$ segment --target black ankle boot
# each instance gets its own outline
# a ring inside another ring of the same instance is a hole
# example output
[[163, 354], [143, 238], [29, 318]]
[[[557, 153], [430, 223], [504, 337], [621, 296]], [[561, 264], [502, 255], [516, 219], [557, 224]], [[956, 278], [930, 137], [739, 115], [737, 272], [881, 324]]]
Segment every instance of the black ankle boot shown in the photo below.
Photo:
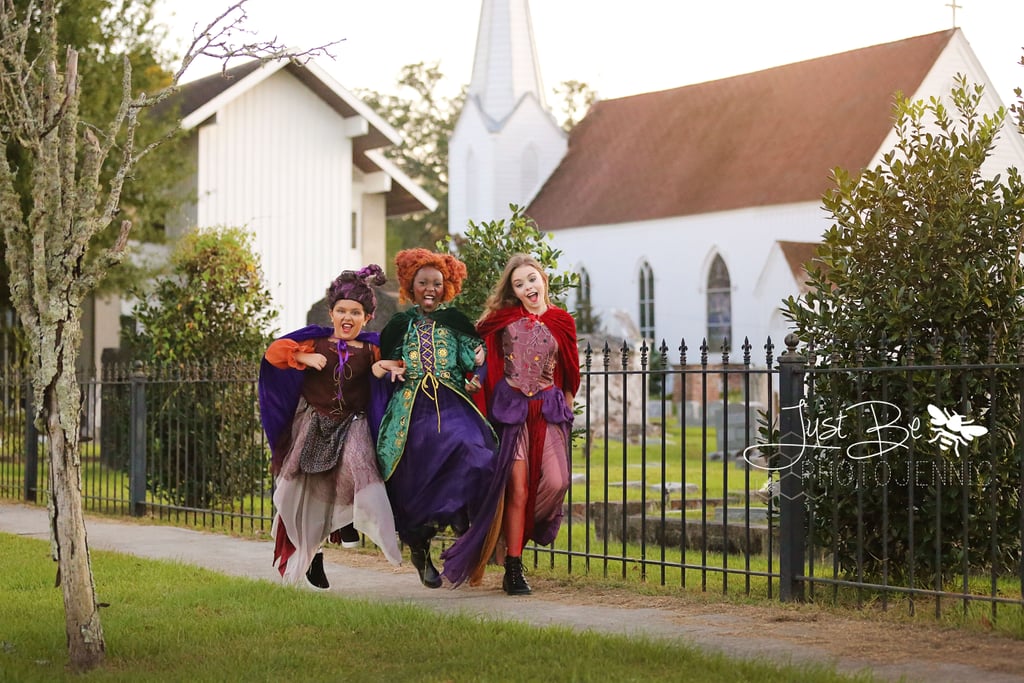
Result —
[[325, 573], [323, 562], [323, 554], [318, 551], [315, 555], [306, 573], [306, 577], [309, 584], [314, 588], [321, 590], [325, 590], [329, 589], [330, 585]]
[[417, 546], [410, 546], [410, 558], [413, 565], [417, 570], [422, 584], [429, 588], [439, 588], [442, 584], [442, 580], [440, 575], [430, 559], [430, 541], [428, 540], [421, 545]]
[[505, 571], [502, 588], [509, 595], [530, 595], [532, 590], [524, 577], [522, 561], [521, 557], [516, 557], [506, 556], [504, 565]]
[[359, 531], [355, 529], [354, 524], [350, 524], [343, 527], [338, 530], [339, 541], [343, 548], [354, 548], [359, 547], [361, 539], [361, 535]]

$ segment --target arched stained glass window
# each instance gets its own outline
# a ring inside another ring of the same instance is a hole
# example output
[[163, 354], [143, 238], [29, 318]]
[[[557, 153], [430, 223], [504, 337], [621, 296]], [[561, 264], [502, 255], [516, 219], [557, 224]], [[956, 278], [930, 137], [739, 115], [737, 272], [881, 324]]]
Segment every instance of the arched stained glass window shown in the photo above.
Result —
[[652, 346], [655, 342], [655, 304], [653, 271], [649, 263], [645, 261], [640, 268], [639, 277], [639, 330], [641, 334]]
[[720, 255], [716, 255], [709, 272], [707, 283], [707, 342], [711, 348], [719, 348], [722, 343], [723, 339], [732, 339], [731, 321], [731, 283], [728, 268]]

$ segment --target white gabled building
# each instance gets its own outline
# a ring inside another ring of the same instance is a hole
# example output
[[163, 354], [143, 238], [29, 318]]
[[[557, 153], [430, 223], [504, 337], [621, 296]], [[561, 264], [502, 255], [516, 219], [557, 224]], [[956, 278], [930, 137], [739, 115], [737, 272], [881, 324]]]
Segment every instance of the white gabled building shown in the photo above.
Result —
[[[740, 359], [744, 337], [750, 338], [753, 363], [764, 363], [764, 342], [770, 336], [778, 352], [789, 329], [780, 310], [782, 300], [802, 293], [807, 275], [803, 267], [829, 223], [821, 202], [836, 166], [855, 172], [875, 165], [896, 141], [891, 109], [898, 91], [914, 100], [948, 95], [958, 74], [985, 86], [984, 114], [1003, 105], [961, 30], [953, 29], [709, 82], [597, 102], [566, 139], [546, 108], [527, 0], [483, 0], [468, 99], [449, 143], [449, 208], [451, 232], [462, 232], [468, 223], [508, 218], [508, 204], [518, 203], [563, 252], [561, 266], [577, 270], [583, 284], [571, 306], [587, 303], [599, 320], [610, 323], [627, 315], [647, 340], [666, 343], [672, 363], [677, 361], [680, 342], [686, 340], [689, 363], [697, 360], [702, 339], [718, 359], [726, 337], [731, 361]], [[1007, 124], [987, 165], [993, 174], [1011, 166], [1024, 169], [1024, 139]]]
[[[838, 166], [853, 172], [876, 165], [895, 143], [892, 110], [897, 91], [915, 100], [948, 95], [958, 73], [986, 87], [982, 113], [992, 113], [1002, 104], [960, 29], [953, 29], [700, 84], [597, 102], [570, 134], [568, 152], [526, 209], [542, 230], [554, 232], [553, 244], [564, 251], [563, 264], [585, 275], [590, 288], [579, 293], [602, 319], [615, 309], [629, 313], [646, 339], [667, 343], [670, 362], [676, 362], [681, 339], [688, 345], [687, 363], [697, 362], [701, 341], [707, 338], [713, 363], [720, 357], [723, 337], [729, 338], [730, 362], [741, 360], [743, 339], [749, 336], [753, 363], [765, 364], [764, 341], [770, 336], [779, 354], [789, 329], [779, 309], [784, 298], [800, 295], [806, 275], [803, 267], [829, 223], [821, 197], [834, 184], [830, 172]], [[986, 167], [994, 174], [1010, 166], [1024, 169], [1024, 138], [1007, 124]]]
[[285, 60], [262, 64], [254, 61], [182, 86], [179, 97], [182, 126], [189, 134], [186, 145], [196, 172], [191, 181], [197, 201], [167, 225], [170, 238], [191, 227], [242, 226], [252, 232], [283, 332], [305, 325], [308, 309], [323, 297], [327, 285], [341, 270], [371, 263], [386, 264], [386, 217], [435, 209], [437, 202], [382, 155], [382, 149], [403, 143], [396, 130], [313, 61], [301, 64]]
[[[403, 144], [396, 130], [313, 61], [300, 64], [286, 60], [263, 63], [255, 60], [185, 84], [165, 106], [176, 107], [186, 134], [181, 162], [194, 170], [181, 193], [196, 199], [166, 221], [166, 233], [171, 240], [192, 227], [238, 226], [250, 230], [278, 315], [276, 332], [285, 332], [306, 325], [308, 311], [322, 300], [328, 283], [342, 270], [386, 261], [385, 225], [387, 217], [433, 210], [438, 203], [383, 155], [383, 149]], [[131, 314], [131, 303], [113, 295], [88, 299], [83, 309], [83, 367], [100, 367], [104, 350], [119, 348], [120, 316]], [[166, 258], [166, 248], [146, 244], [134, 257], [151, 262]]]

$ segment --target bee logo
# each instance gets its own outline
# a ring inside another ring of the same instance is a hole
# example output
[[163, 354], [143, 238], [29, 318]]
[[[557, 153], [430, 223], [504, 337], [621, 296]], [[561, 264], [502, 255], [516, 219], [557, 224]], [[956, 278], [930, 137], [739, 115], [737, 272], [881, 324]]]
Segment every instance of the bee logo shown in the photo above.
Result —
[[927, 408], [934, 429], [935, 435], [928, 443], [938, 442], [942, 451], [948, 451], [951, 446], [959, 458], [959, 445], [966, 445], [975, 438], [988, 434], [988, 429], [983, 426], [974, 424], [972, 420], [958, 413], [941, 409], [930, 403]]

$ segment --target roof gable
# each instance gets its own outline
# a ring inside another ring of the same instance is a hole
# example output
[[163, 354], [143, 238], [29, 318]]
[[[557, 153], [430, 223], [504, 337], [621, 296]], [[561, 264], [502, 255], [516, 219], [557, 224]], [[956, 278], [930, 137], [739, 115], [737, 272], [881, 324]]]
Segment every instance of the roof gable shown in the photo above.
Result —
[[384, 171], [393, 182], [387, 193], [387, 216], [401, 215], [422, 210], [433, 211], [438, 203], [394, 164], [386, 161], [383, 155], [374, 152], [383, 148], [401, 144], [401, 136], [395, 129], [360, 99], [342, 86], [314, 61], [300, 62], [283, 58], [269, 61], [253, 60], [240, 65], [182, 85], [174, 96], [168, 100], [166, 106], [177, 107], [184, 129], [196, 128], [215, 115], [218, 111], [278, 71], [284, 70], [308, 88], [336, 112], [342, 120], [360, 118], [366, 122], [363, 131], [352, 138], [353, 155], [352, 164], [366, 175]]
[[816, 256], [819, 243], [784, 241], [779, 240], [777, 243], [801, 292], [805, 293], [810, 290], [809, 281], [808, 266]]
[[896, 91], [912, 96], [957, 31], [953, 29], [696, 85], [598, 102], [570, 134], [568, 153], [526, 211], [543, 230], [629, 222], [777, 204], [817, 201], [831, 184], [829, 171], [837, 166], [856, 170], [868, 166], [892, 127], [892, 107]]

